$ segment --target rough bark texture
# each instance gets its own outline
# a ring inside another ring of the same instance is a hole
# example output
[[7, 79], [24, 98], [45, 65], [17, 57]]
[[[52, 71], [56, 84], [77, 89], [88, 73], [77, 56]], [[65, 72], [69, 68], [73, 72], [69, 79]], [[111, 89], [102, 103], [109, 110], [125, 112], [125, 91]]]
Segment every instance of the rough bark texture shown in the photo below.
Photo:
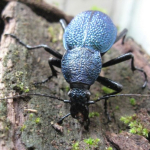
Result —
[[[89, 131], [84, 131], [76, 120], [69, 117], [63, 122], [63, 132], [61, 133], [56, 132], [52, 126], [58, 119], [69, 112], [69, 105], [56, 100], [43, 97], [38, 97], [34, 96], [30, 97], [5, 100], [0, 102], [0, 150], [42, 150], [65, 149], [71, 149], [74, 142], [78, 140], [80, 149], [85, 149], [89, 146], [83, 142], [83, 139], [91, 137], [101, 139], [98, 145], [98, 149], [103, 150], [107, 147], [111, 146], [115, 149], [127, 150], [125, 147], [117, 146], [122, 143], [127, 136], [130, 138], [129, 133], [124, 132], [119, 134], [120, 130], [126, 130], [126, 126], [120, 120], [120, 116], [131, 115], [138, 112], [141, 108], [145, 108], [146, 111], [149, 111], [150, 105], [149, 98], [136, 98], [137, 105], [133, 106], [130, 103], [130, 97], [123, 97], [111, 98], [109, 101], [109, 109], [112, 119], [112, 123], [106, 124], [107, 120], [104, 114], [103, 102], [99, 102], [95, 105], [90, 106], [90, 112], [97, 112], [101, 115], [90, 118], [91, 122]], [[68, 99], [67, 93], [69, 86], [64, 79], [61, 73], [61, 70], [57, 69], [59, 71], [58, 78], [54, 78], [47, 83], [38, 87], [34, 87], [32, 83], [37, 81], [41, 81], [47, 78], [51, 73], [48, 63], [48, 58], [53, 57], [42, 49], [39, 49], [30, 51], [19, 44], [13, 39], [3, 35], [1, 40], [0, 55], [0, 81], [1, 97], [14, 95], [18, 93], [20, 94], [29, 90], [32, 93], [40, 93], [56, 95], [64, 99]], [[38, 16], [28, 7], [18, 2], [10, 2], [2, 13], [5, 23], [5, 28], [4, 33], [13, 33], [23, 41], [30, 45], [46, 44], [63, 54], [65, 51], [61, 40], [63, 32], [59, 23], [48, 23], [45, 19]], [[133, 93], [148, 94], [150, 85], [148, 85], [143, 91], [141, 87], [143, 83], [143, 76], [140, 72], [136, 71], [133, 73], [130, 68], [130, 61], [125, 62], [102, 70], [101, 75], [123, 84], [124, 88], [123, 93]], [[111, 50], [104, 55], [103, 62], [111, 59], [128, 52], [133, 52], [135, 56], [135, 63], [139, 68], [143, 68], [148, 74], [148, 79], [150, 79], [150, 60], [148, 55], [132, 40], [128, 40], [123, 47], [120, 42], [116, 43]], [[91, 98], [92, 100], [104, 94], [102, 87], [103, 86], [96, 82], [91, 88]], [[148, 140], [144, 137], [138, 135], [138, 139], [142, 140], [147, 146], [146, 148], [140, 147], [141, 150], [149, 150], [150, 146]], [[137, 139], [136, 135], [131, 136], [133, 142]], [[133, 146], [132, 150], [137, 150], [137, 143], [135, 142], [135, 146]], [[114, 140], [118, 137], [122, 136], [120, 141]], [[37, 110], [37, 114], [33, 112]]]
[[53, 6], [52, 6], [48, 4], [42, 0], [36, 0], [38, 1], [32, 0], [2, 0], [1, 3], [3, 5], [7, 4], [9, 2], [14, 1], [18, 1], [25, 4], [31, 8], [33, 12], [34, 11], [37, 15], [44, 17], [47, 21], [54, 21], [52, 22], [56, 21], [58, 22], [59, 20], [63, 18], [64, 19], [65, 19], [68, 24], [70, 21], [73, 17], [74, 16], [70, 16], [66, 14], [62, 11]]
[[[0, 3], [0, 14], [1, 14], [4, 8], [8, 3], [12, 1], [16, 1], [21, 2], [25, 4], [31, 8], [33, 12], [40, 16], [44, 17], [47, 21], [52, 22], [58, 22], [61, 18], [65, 19], [68, 24], [70, 21], [73, 17], [74, 16], [70, 16], [66, 14], [60, 10], [55, 7], [50, 5], [46, 3], [42, 0], [36, 0], [38, 1], [34, 0], [1, 0]], [[0, 35], [2, 34], [4, 27], [4, 23], [1, 17], [0, 20]]]

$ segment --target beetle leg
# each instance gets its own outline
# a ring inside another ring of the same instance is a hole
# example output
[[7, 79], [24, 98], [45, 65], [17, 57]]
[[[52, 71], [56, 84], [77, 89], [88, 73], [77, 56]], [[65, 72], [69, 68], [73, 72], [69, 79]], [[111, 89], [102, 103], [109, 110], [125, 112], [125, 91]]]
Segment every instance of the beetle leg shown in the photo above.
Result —
[[[109, 95], [113, 95], [118, 93], [122, 91], [123, 88], [122, 85], [107, 78], [99, 76], [97, 79], [98, 82], [111, 89], [115, 90], [115, 91], [111, 93], [104, 96], [103, 95], [104, 98], [103, 99], [105, 99], [104, 106], [105, 114], [107, 117], [109, 122], [111, 119], [109, 113], [107, 109], [107, 100], [109, 99]], [[98, 99], [94, 102], [100, 101], [101, 99]]]
[[107, 78], [99, 76], [96, 81], [97, 81], [107, 87], [111, 89], [115, 90], [115, 91], [109, 94], [103, 96], [97, 99], [98, 100], [90, 101], [88, 102], [89, 106], [91, 104], [94, 104], [99, 101], [103, 99], [108, 99], [110, 97], [115, 97], [112, 95], [114, 95], [122, 91], [123, 87], [122, 85]]
[[67, 26], [67, 24], [65, 20], [64, 19], [60, 19], [59, 21], [64, 31], [65, 31], [65, 29]]
[[108, 111], [107, 105], [108, 101], [107, 102], [108, 98], [106, 98], [104, 104], [105, 115], [106, 115], [109, 123], [111, 120], [111, 118]]
[[85, 130], [89, 130], [90, 120], [88, 117], [85, 123], [84, 128]]
[[131, 59], [131, 70], [133, 71], [137, 70], [143, 73], [145, 78], [145, 81], [142, 87], [143, 88], [145, 88], [147, 84], [148, 80], [147, 79], [147, 75], [144, 70], [140, 69], [135, 66], [134, 65], [134, 55], [132, 53], [128, 53], [123, 55], [122, 55], [107, 62], [102, 65], [102, 68], [114, 65], [125, 61]]
[[17, 42], [28, 49], [29, 50], [37, 49], [42, 48], [46, 49], [44, 50], [56, 57], [60, 59], [62, 58], [62, 55], [58, 52], [52, 49], [46, 45], [42, 44], [41, 45], [33, 46], [27, 45], [24, 43], [18, 38], [14, 35], [12, 34], [5, 34], [7, 37], [9, 35], [10, 36], [15, 39], [16, 39]]
[[122, 46], [124, 44], [125, 38], [128, 31], [127, 29], [124, 29], [116, 38], [115, 42], [113, 43], [115, 43], [121, 39], [122, 37]]
[[64, 119], [70, 115], [72, 114], [70, 113], [68, 113], [68, 114], [62, 117], [57, 123], [60, 125], [62, 124]]
[[52, 72], [52, 75], [48, 77], [48, 78], [41, 82], [34, 83], [34, 85], [41, 84], [43, 84], [50, 80], [51, 78], [55, 76], [56, 78], [57, 76], [57, 72], [54, 68], [53, 66], [55, 66], [59, 68], [61, 68], [61, 60], [56, 58], [49, 58], [48, 62]]
[[56, 58], [51, 58], [53, 57], [49, 58], [48, 62], [50, 67], [52, 71], [52, 75], [57, 77], [57, 72], [54, 68], [53, 65], [59, 68], [61, 68], [61, 60]]
[[107, 95], [113, 95], [118, 93], [122, 91], [123, 88], [122, 85], [107, 78], [99, 76], [97, 79], [98, 82], [111, 89], [112, 89], [116, 91], [110, 94]]

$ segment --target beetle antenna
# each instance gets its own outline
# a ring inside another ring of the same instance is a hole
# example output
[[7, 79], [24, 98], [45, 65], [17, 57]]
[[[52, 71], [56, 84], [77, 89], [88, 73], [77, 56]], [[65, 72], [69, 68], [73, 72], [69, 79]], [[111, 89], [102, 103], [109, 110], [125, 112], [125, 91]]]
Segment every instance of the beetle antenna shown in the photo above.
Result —
[[48, 97], [51, 98], [56, 99], [65, 103], [70, 103], [70, 100], [65, 100], [55, 96], [51, 95], [44, 94], [34, 93], [28, 93], [26, 94], [17, 95], [10, 97], [0, 98], [0, 100], [4, 100], [8, 99], [19, 98], [29, 96], [33, 96], [31, 95], [36, 96]]
[[107, 99], [113, 97], [119, 97], [123, 96], [130, 97], [130, 96], [137, 97], [150, 97], [150, 95], [146, 94], [145, 95], [139, 94], [119, 94], [115, 95], [107, 95], [100, 97], [96, 100], [92, 101], [89, 101], [88, 104], [94, 104], [99, 101], [105, 99]]
[[[65, 103], [71, 103], [70, 100], [65, 100], [61, 98], [51, 95], [44, 94], [34, 93], [29, 93], [27, 94], [17, 95], [10, 97], [0, 98], [0, 100], [4, 100], [9, 99], [18, 98], [30, 96], [38, 96], [47, 97], [51, 98], [56, 99]], [[106, 99], [113, 97], [119, 97], [123, 96], [130, 97], [130, 96], [137, 97], [150, 97], [150, 95], [148, 94], [143, 95], [141, 94], [118, 94], [116, 95], [106, 95], [101, 97], [96, 100], [92, 101], [89, 101], [88, 104], [93, 104], [101, 100]]]

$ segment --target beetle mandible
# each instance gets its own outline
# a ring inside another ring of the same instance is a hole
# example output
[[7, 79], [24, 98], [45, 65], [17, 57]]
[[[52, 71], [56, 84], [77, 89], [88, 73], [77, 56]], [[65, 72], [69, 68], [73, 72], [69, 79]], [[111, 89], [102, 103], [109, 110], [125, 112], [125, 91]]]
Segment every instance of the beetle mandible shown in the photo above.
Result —
[[[121, 62], [131, 59], [131, 67], [132, 71], [138, 70], [144, 74], [145, 80], [144, 84], [143, 84], [142, 88], [145, 88], [147, 83], [147, 75], [143, 70], [138, 68], [134, 66], [134, 57], [132, 53], [127, 53], [109, 61], [103, 64], [101, 58], [112, 46], [115, 43], [122, 38], [122, 45], [123, 43], [128, 29], [124, 29], [117, 37], [117, 30], [115, 26], [109, 17], [105, 14], [99, 11], [93, 11], [89, 10], [91, 11], [86, 11], [79, 14], [70, 22], [67, 27], [65, 20], [61, 19], [60, 22], [64, 30], [63, 41], [64, 47], [66, 50], [65, 54], [63, 55], [52, 49], [46, 45], [30, 46], [25, 44], [13, 34], [6, 34], [16, 39], [20, 44], [24, 46], [28, 49], [31, 50], [39, 48], [43, 48], [57, 58], [50, 58], [48, 61], [50, 67], [52, 71], [52, 75], [48, 77], [45, 81], [36, 83], [38, 84], [45, 83], [53, 77], [57, 77], [57, 72], [53, 66], [61, 68], [63, 75], [65, 79], [70, 85], [70, 91], [67, 93], [71, 100], [64, 100], [65, 103], [70, 103], [71, 107], [70, 108], [70, 113], [65, 116], [58, 121], [58, 125], [62, 123], [63, 119], [70, 115], [77, 120], [83, 125], [85, 129], [88, 129], [90, 123], [88, 106], [97, 102], [101, 100], [101, 99], [105, 99], [104, 108], [105, 108], [105, 112], [109, 118], [107, 110], [107, 100], [111, 95], [116, 94], [122, 91], [122, 85], [118, 83], [106, 78], [99, 75], [102, 68], [114, 65]], [[114, 90], [115, 92], [103, 96], [95, 101], [90, 101], [90, 90], [89, 92], [90, 86], [96, 81], [97, 81], [105, 86], [110, 88]]]

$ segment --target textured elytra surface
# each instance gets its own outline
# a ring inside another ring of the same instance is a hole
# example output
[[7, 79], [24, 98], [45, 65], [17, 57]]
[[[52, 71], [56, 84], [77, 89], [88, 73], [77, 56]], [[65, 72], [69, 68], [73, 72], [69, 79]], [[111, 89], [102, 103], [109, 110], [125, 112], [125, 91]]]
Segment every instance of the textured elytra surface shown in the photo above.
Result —
[[65, 54], [62, 60], [62, 72], [67, 82], [71, 83], [76, 82], [80, 83], [89, 84], [90, 85], [94, 83], [94, 82], [97, 78], [98, 77], [101, 70], [102, 63], [101, 61], [101, 57], [99, 51], [92, 50], [84, 48], [76, 48], [72, 50], [68, 50]]
[[116, 38], [116, 34], [117, 32], [116, 28], [109, 17], [105, 14], [101, 12], [97, 11], [85, 11], [76, 16], [67, 27], [65, 31], [63, 42], [64, 42], [64, 46], [66, 50], [72, 49], [75, 47], [91, 47], [96, 50], [99, 50], [101, 54], [102, 53], [106, 52], [109, 48], [110, 49], [114, 42]]

